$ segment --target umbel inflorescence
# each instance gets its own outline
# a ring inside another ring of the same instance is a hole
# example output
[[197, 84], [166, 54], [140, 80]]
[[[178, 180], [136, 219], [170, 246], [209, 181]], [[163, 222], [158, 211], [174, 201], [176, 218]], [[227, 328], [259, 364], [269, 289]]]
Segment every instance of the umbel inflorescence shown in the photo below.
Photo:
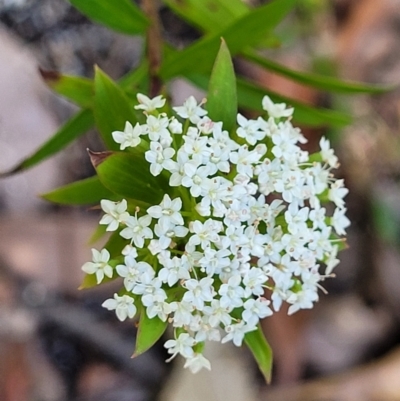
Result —
[[207, 111], [190, 96], [181, 107], [173, 107], [173, 117], [161, 111], [165, 109], [165, 99], [161, 96], [151, 99], [139, 94], [136, 109], [144, 111], [143, 123], [132, 126], [128, 121], [123, 132], [117, 131], [111, 134], [122, 150], [132, 147], [141, 148], [152, 176], [168, 177], [170, 190], [157, 205], [132, 210], [126, 200], [116, 202], [101, 200], [101, 207], [105, 213], [99, 224], [107, 224], [107, 231], [117, 231], [127, 243], [119, 258], [111, 261], [108, 249], [92, 250], [93, 260], [82, 265], [83, 272], [96, 275], [98, 285], [105, 277], [120, 276], [123, 280], [123, 290], [103, 303], [104, 308], [115, 311], [119, 319], [133, 318], [139, 309], [144, 310], [148, 318], [166, 320], [174, 327], [174, 338], [164, 343], [172, 358], [179, 354], [186, 359], [185, 366], [196, 372], [202, 368], [210, 368], [210, 362], [202, 355], [204, 341], [232, 342], [239, 347], [247, 333], [256, 330], [259, 320], [269, 316], [280, 309], [283, 302], [289, 304], [288, 313], [293, 314], [300, 309], [311, 308], [318, 299], [320, 284], [338, 263], [337, 254], [343, 243], [342, 237], [349, 223], [343, 198], [348, 192], [341, 179], [335, 179], [331, 172], [339, 164], [327, 139], [320, 140], [320, 152], [310, 155], [300, 147], [306, 140], [299, 130], [291, 125], [293, 109], [264, 98], [262, 104], [267, 116], [253, 120], [237, 114], [237, 128], [231, 132], [224, 130], [223, 123], [207, 118]]

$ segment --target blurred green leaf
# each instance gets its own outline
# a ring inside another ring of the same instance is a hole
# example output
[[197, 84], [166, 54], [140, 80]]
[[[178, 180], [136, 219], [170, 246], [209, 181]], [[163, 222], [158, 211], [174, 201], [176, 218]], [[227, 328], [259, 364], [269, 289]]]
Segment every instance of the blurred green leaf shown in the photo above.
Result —
[[356, 82], [347, 82], [333, 77], [325, 76], [304, 72], [295, 71], [271, 60], [260, 56], [251, 50], [245, 50], [242, 55], [248, 60], [252, 61], [261, 66], [266, 68], [271, 71], [289, 78], [300, 83], [319, 89], [334, 92], [352, 94], [362, 93], [377, 94], [386, 92], [394, 88], [375, 85], [369, 85]]
[[89, 245], [91, 245], [95, 243], [105, 236], [108, 232], [106, 231], [107, 225], [101, 224], [103, 225], [98, 224], [89, 239], [87, 243]]
[[118, 83], [122, 88], [127, 89], [131, 89], [136, 87], [143, 83], [147, 79], [149, 78], [149, 64], [147, 59], [144, 59], [137, 67], [130, 71], [119, 80]]
[[78, 205], [99, 204], [101, 199], [117, 200], [118, 198], [114, 193], [109, 190], [100, 182], [99, 178], [95, 176], [68, 184], [62, 187], [56, 189], [48, 193], [41, 195], [42, 198], [55, 203], [67, 205]]
[[275, 1], [254, 9], [235, 21], [226, 28], [218, 32], [199, 40], [194, 44], [166, 59], [160, 69], [160, 74], [163, 79], [169, 79], [178, 75], [184, 75], [190, 73], [200, 72], [204, 73], [210, 71], [219, 48], [221, 36], [225, 39], [232, 55], [236, 54], [246, 47], [256, 44], [276, 26], [287, 14], [293, 7], [297, 0], [275, 0]]
[[91, 19], [104, 25], [116, 31], [132, 35], [143, 33], [149, 24], [148, 20], [143, 13], [133, 1], [127, 0], [67, 0], [81, 12]]
[[267, 382], [270, 383], [271, 379], [273, 357], [272, 350], [265, 337], [259, 324], [256, 331], [252, 331], [245, 334], [244, 340], [246, 344], [252, 353], [256, 361], [261, 372], [264, 376]]
[[93, 81], [87, 78], [75, 76], [64, 75], [55, 71], [46, 71], [41, 69], [40, 72], [45, 82], [51, 89], [75, 103], [83, 108], [89, 108], [92, 104], [94, 89]]
[[240, 0], [163, 0], [173, 11], [185, 20], [195, 25], [207, 33], [215, 33], [225, 28], [234, 21], [234, 20], [247, 13], [249, 10], [245, 3]]
[[132, 107], [128, 98], [122, 89], [107, 75], [97, 67], [95, 69], [95, 85], [94, 108], [94, 113], [97, 127], [107, 148], [114, 150], [118, 150], [119, 146], [112, 137], [112, 131], [123, 131], [127, 120], [134, 125], [136, 120]]
[[114, 280], [118, 278], [119, 276], [113, 272], [113, 276], [110, 278], [106, 276], [104, 278], [100, 284], [97, 284], [97, 281], [96, 274], [85, 274], [81, 284], [78, 289], [80, 290], [93, 288], [103, 284], [105, 284]]
[[324, 127], [328, 126], [337, 127], [343, 127], [351, 123], [352, 119], [350, 115], [337, 111], [321, 108], [315, 108], [289, 98], [280, 95], [272, 91], [259, 87], [254, 84], [242, 79], [238, 79], [238, 102], [240, 107], [259, 111], [263, 111], [262, 106], [262, 100], [265, 95], [268, 95], [275, 103], [283, 102], [295, 108], [293, 116], [294, 119], [297, 123], [312, 127]]
[[[141, 154], [141, 158], [137, 154], [119, 152], [105, 155], [98, 165], [95, 161], [94, 164], [99, 177], [104, 186], [113, 192], [125, 198], [141, 201], [152, 204], [157, 204], [161, 202], [164, 194], [170, 190], [167, 180], [162, 175], [155, 177], [149, 172], [149, 164]], [[91, 156], [93, 163], [93, 153]]]
[[236, 125], [237, 107], [237, 100], [236, 79], [233, 65], [229, 50], [224, 40], [222, 38], [220, 49], [214, 64], [209, 83], [207, 99], [207, 104], [208, 116], [214, 121], [222, 121], [226, 130], [230, 131]]
[[140, 316], [140, 319], [138, 329], [134, 353], [132, 357], [138, 356], [142, 354], [153, 346], [161, 337], [164, 333], [168, 325], [168, 319], [164, 322], [156, 316], [156, 317], [149, 319], [143, 306]]
[[4, 172], [0, 172], [0, 177], [5, 177], [30, 168], [46, 159], [61, 150], [74, 140], [76, 139], [88, 131], [94, 125], [93, 113], [89, 110], [86, 109], [79, 112], [69, 120], [46, 142], [32, 155], [28, 157], [16, 166], [9, 170]]
[[[337, 111], [321, 108], [315, 108], [289, 98], [280, 95], [276, 93], [260, 87], [241, 78], [237, 78], [238, 101], [239, 107], [248, 110], [252, 110], [260, 112], [265, 112], [262, 107], [262, 100], [265, 95], [269, 95], [274, 102], [284, 102], [289, 105], [295, 107], [294, 118], [295, 122], [312, 127], [324, 127], [328, 126], [335, 127], [343, 127], [349, 124], [352, 120], [350, 115]], [[199, 87], [205, 90], [207, 89], [208, 79], [206, 75], [194, 74], [187, 74], [186, 78]]]

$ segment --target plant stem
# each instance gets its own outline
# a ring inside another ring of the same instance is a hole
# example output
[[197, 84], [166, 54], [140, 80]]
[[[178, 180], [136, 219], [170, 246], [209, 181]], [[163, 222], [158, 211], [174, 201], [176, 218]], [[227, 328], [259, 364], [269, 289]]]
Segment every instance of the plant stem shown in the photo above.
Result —
[[150, 83], [149, 96], [153, 97], [159, 94], [161, 90], [162, 84], [161, 80], [158, 75], [158, 71], [161, 63], [162, 53], [162, 43], [161, 28], [156, 1], [157, 0], [142, 0], [142, 6], [144, 11], [150, 21], [150, 26], [147, 31], [147, 56], [149, 63]]

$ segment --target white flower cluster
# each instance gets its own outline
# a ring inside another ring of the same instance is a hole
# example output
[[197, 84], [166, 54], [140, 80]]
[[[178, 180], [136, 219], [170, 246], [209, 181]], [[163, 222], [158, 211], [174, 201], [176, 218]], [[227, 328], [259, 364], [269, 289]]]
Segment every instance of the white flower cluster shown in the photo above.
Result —
[[[284, 104], [275, 104], [266, 96], [262, 103], [270, 118], [248, 119], [238, 113], [236, 131], [228, 133], [222, 123], [211, 121], [202, 107], [191, 96], [181, 107], [174, 107], [175, 118], [156, 110], [165, 106], [165, 99], [160, 96], [153, 99], [138, 94], [139, 105], [135, 107], [144, 111], [145, 123], [133, 126], [127, 121], [124, 132], [114, 132], [113, 137], [122, 149], [140, 145], [149, 150], [143, 152], [152, 175], [167, 178], [172, 191], [157, 205], [129, 214], [126, 200], [116, 203], [103, 199], [101, 206], [105, 214], [99, 223], [107, 225], [107, 231], [119, 230], [119, 235], [128, 241], [119, 263], [113, 269], [109, 263], [110, 256], [106, 248], [99, 252], [93, 249], [93, 261], [83, 265], [84, 272], [96, 275], [98, 283], [113, 273], [123, 278], [124, 290], [102, 305], [115, 312], [120, 320], [134, 317], [138, 306], [145, 308], [148, 317], [170, 322], [174, 328], [175, 338], [164, 343], [172, 358], [179, 354], [187, 360], [185, 366], [194, 372], [211, 366], [201, 353], [203, 341], [233, 342], [237, 347], [242, 344], [245, 334], [256, 329], [259, 320], [279, 310], [284, 300], [289, 304], [288, 314], [311, 307], [318, 298], [319, 282], [330, 275], [338, 261], [336, 257], [349, 223], [343, 199], [347, 192], [342, 180], [334, 178], [330, 171], [339, 165], [327, 139], [320, 139], [320, 153], [310, 155], [298, 145], [307, 142], [299, 130], [289, 122], [293, 111]], [[333, 206], [327, 209], [321, 205], [328, 202]]]

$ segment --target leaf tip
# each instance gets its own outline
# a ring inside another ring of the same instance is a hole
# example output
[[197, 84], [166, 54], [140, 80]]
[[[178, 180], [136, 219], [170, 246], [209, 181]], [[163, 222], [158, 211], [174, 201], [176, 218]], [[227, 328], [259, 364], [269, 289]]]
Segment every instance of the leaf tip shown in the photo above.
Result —
[[61, 75], [58, 71], [50, 70], [46, 70], [40, 67], [38, 69], [40, 74], [44, 81], [49, 82], [56, 82], [61, 79]]
[[90, 160], [92, 164], [95, 169], [110, 156], [113, 152], [109, 151], [96, 152], [92, 151], [88, 148], [86, 150], [89, 156]]

